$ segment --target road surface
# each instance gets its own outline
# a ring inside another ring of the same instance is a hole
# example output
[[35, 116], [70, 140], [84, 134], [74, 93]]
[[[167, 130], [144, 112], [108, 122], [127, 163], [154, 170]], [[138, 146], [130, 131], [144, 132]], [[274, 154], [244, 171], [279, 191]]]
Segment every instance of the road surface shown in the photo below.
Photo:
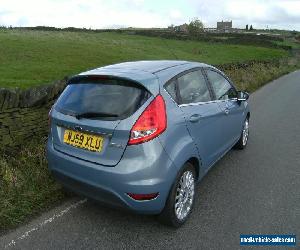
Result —
[[197, 187], [197, 196], [193, 212], [188, 222], [181, 228], [177, 230], [160, 225], [154, 216], [141, 216], [105, 207], [90, 201], [77, 197], [42, 215], [29, 223], [5, 235], [0, 238], [0, 248], [15, 249], [186, 249], [250, 249], [239, 245], [239, 234], [294, 234], [298, 235], [297, 249], [299, 249], [300, 227], [300, 70], [272, 82], [251, 95], [250, 101], [252, 113], [250, 121], [251, 129], [248, 147], [243, 151], [232, 150], [218, 162]]

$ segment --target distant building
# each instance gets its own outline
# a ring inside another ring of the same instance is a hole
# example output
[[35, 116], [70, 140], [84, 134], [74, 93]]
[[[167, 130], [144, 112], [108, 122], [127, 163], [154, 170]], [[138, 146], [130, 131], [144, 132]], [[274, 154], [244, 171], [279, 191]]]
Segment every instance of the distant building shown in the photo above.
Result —
[[174, 29], [176, 32], [183, 32], [187, 33], [188, 31], [188, 25], [186, 24], [181, 24], [183, 25], [175, 26]]
[[217, 32], [217, 29], [216, 28], [212, 28], [206, 27], [208, 28], [204, 28], [204, 32], [209, 32], [214, 33], [212, 32]]
[[220, 32], [225, 32], [223, 33], [231, 32], [232, 28], [232, 21], [228, 22], [221, 21], [223, 22], [217, 22], [217, 31]]

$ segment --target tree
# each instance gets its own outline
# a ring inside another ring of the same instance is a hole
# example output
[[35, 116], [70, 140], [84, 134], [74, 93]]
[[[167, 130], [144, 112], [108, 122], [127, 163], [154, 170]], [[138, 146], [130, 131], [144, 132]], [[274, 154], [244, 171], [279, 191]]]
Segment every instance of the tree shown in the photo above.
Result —
[[175, 27], [172, 23], [169, 27], [168, 25], [168, 29], [173, 30], [175, 29]]
[[250, 30], [249, 29], [248, 23], [246, 26], [246, 31]]
[[192, 35], [195, 35], [200, 33], [203, 32], [204, 28], [204, 26], [202, 22], [197, 18], [195, 18], [190, 21], [190, 22], [187, 26], [188, 33]]
[[250, 29], [251, 30], [253, 30], [253, 26], [251, 24]]

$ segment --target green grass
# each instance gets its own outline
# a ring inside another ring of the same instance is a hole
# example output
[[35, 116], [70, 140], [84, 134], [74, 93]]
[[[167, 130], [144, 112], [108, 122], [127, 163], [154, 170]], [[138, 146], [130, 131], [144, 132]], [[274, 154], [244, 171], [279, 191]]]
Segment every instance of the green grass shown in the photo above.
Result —
[[288, 52], [283, 50], [250, 46], [217, 44], [193, 41], [183, 41], [142, 36], [110, 33], [73, 32], [10, 30], [0, 30], [0, 87], [18, 87], [25, 88], [38, 85], [43, 84], [93, 68], [109, 64], [133, 60], [168, 59], [176, 59], [200, 61], [212, 64], [221, 64], [254, 60], [270, 60], [288, 56]]
[[0, 208], [0, 233], [23, 222], [33, 215], [46, 208], [51, 206], [66, 196], [62, 189], [50, 176], [48, 171], [44, 149], [45, 145], [45, 138], [41, 139], [35, 139], [29, 143], [26, 143], [19, 152], [9, 156], [4, 154], [0, 155], [0, 199], [1, 203]]
[[237, 69], [225, 70], [224, 71], [232, 80], [234, 82], [238, 89], [247, 91], [251, 93], [258, 89], [267, 83], [273, 80], [278, 78], [283, 75], [296, 70], [300, 68], [300, 58], [293, 57], [283, 60], [278, 64], [272, 64], [266, 65], [262, 63], [256, 63], [250, 67]]
[[286, 39], [283, 41], [275, 41], [274, 43], [278, 45], [290, 46], [294, 49], [300, 49], [300, 42], [295, 39]]

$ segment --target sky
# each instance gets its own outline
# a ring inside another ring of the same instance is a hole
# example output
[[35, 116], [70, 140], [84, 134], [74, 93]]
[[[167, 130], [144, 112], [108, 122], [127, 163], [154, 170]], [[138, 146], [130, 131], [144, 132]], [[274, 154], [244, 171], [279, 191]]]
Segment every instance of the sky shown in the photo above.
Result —
[[42, 26], [90, 28], [108, 28], [141, 27], [147, 28], [156, 27], [166, 27], [172, 24], [177, 25], [189, 22], [192, 18], [197, 17], [204, 23], [205, 27], [216, 27], [216, 21], [233, 21], [233, 27], [240, 28], [244, 28], [246, 24], [252, 24], [254, 28], [273, 28], [295, 30], [300, 31], [300, 0], [189, 0], [22, 0], [0, 0], [0, 25], [10, 26]]

